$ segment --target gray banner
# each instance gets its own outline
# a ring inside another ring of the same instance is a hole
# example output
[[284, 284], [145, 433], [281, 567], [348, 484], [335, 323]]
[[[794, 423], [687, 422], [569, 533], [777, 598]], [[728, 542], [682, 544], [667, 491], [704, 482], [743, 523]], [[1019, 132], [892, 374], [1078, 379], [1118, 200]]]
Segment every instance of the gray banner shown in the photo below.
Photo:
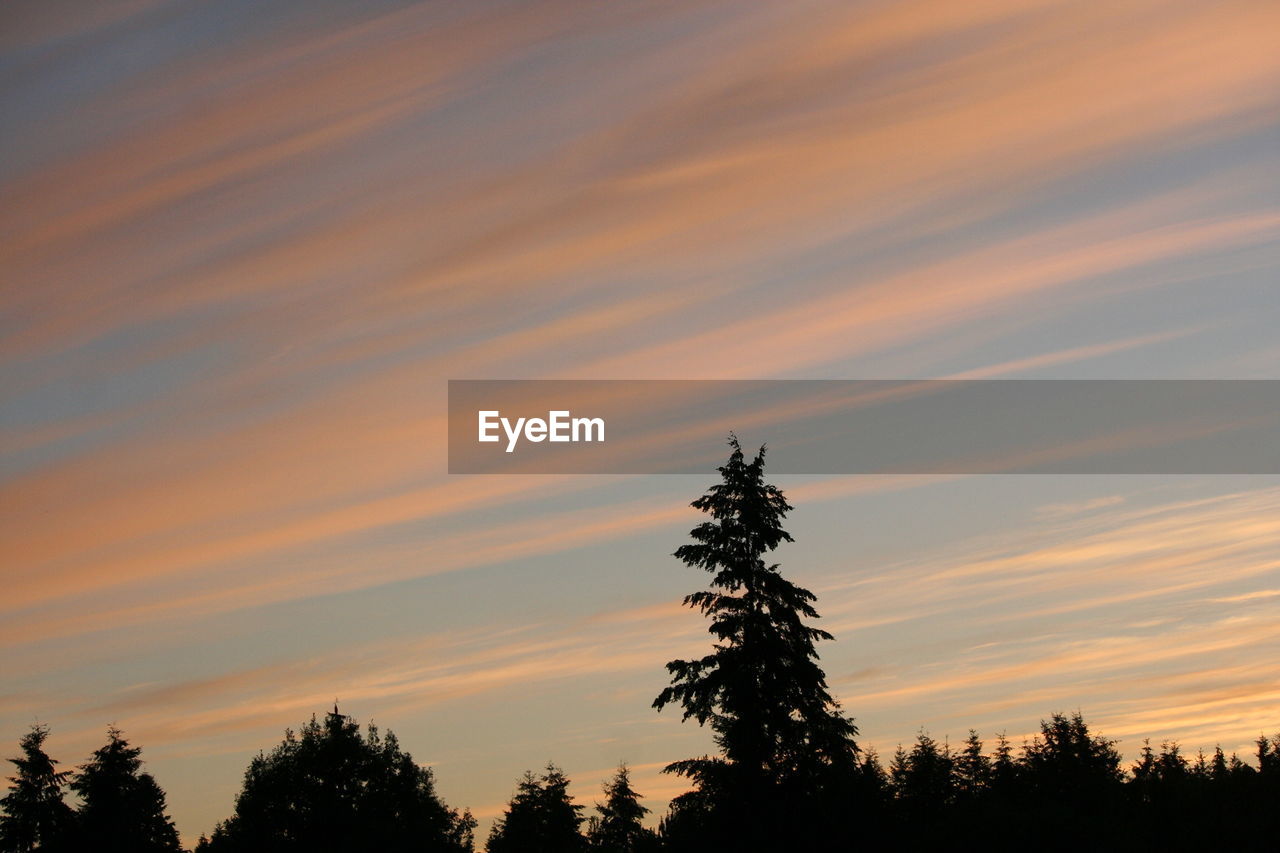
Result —
[[449, 472], [457, 474], [675, 474], [706, 473], [724, 460], [726, 435], [733, 430], [749, 449], [767, 442], [771, 474], [1280, 474], [1280, 380], [450, 380], [449, 385]]

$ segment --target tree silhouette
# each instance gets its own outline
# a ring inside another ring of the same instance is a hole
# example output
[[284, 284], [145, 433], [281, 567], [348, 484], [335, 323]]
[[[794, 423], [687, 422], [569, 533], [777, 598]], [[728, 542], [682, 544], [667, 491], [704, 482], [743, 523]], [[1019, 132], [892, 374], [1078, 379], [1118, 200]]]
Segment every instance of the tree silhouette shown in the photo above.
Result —
[[947, 822], [941, 817], [955, 802], [955, 782], [954, 759], [947, 744], [940, 746], [934, 738], [922, 731], [909, 753], [900, 747], [895, 755], [892, 773], [895, 800], [903, 825], [902, 842], [914, 848], [926, 849], [938, 846], [942, 842], [941, 831]]
[[906, 765], [901, 775], [898, 796], [917, 810], [936, 810], [950, 803], [954, 793], [954, 761], [948, 745], [940, 746], [927, 732], [921, 732], [906, 759]]
[[567, 790], [570, 781], [555, 764], [548, 764], [545, 773], [539, 778], [528, 770], [519, 782], [518, 787], [503, 816], [496, 821], [491, 831], [486, 848], [489, 853], [577, 853], [586, 849], [586, 841], [580, 833], [582, 806], [574, 803]]
[[657, 849], [655, 833], [643, 826], [642, 821], [649, 809], [640, 804], [637, 792], [631, 787], [628, 768], [624, 764], [619, 766], [614, 779], [603, 787], [606, 798], [605, 802], [595, 804], [600, 817], [593, 817], [587, 836], [590, 849], [602, 853], [643, 853]]
[[791, 508], [780, 490], [763, 480], [765, 447], [748, 463], [737, 438], [731, 435], [729, 461], [718, 469], [722, 480], [691, 504], [711, 517], [689, 533], [695, 542], [679, 547], [674, 556], [712, 574], [711, 589], [687, 595], [684, 602], [710, 618], [709, 632], [715, 636], [714, 652], [698, 660], [676, 660], [666, 664], [672, 680], [653, 703], [658, 710], [671, 703], [681, 705], [684, 718], [710, 725], [722, 755], [674, 762], [665, 769], [692, 778], [699, 793], [680, 804], [686, 814], [678, 823], [692, 827], [689, 811], [712, 809], [698, 822], [726, 846], [778, 847], [796, 843], [794, 833], [803, 813], [818, 803], [824, 791], [852, 791], [858, 778], [856, 728], [829, 693], [814, 643], [832, 635], [804, 623], [819, 616], [811, 604], [816, 596], [780, 575], [777, 564], [766, 564], [764, 556], [792, 538], [781, 526]]
[[1058, 713], [1041, 722], [1041, 732], [1022, 749], [1020, 787], [1024, 802], [1029, 801], [1028, 817], [1035, 821], [1039, 831], [1063, 843], [1093, 848], [1105, 846], [1110, 829], [1118, 818], [1124, 775], [1120, 767], [1121, 758], [1113, 741], [1091, 733], [1080, 711], [1069, 716]]
[[887, 803], [891, 794], [890, 777], [882, 764], [876, 750], [872, 748], [862, 752], [862, 758], [859, 765], [860, 795], [869, 811], [879, 810]]
[[70, 774], [66, 771], [57, 771], [57, 762], [44, 752], [43, 745], [49, 734], [48, 727], [37, 724], [19, 741], [22, 757], [8, 759], [17, 769], [16, 775], [10, 778], [9, 792], [0, 802], [0, 850], [4, 853], [28, 853], [35, 850], [50, 851], [65, 849], [75, 813], [63, 800], [63, 789]]
[[1130, 784], [1130, 788], [1138, 803], [1143, 804], [1149, 804], [1152, 800], [1157, 775], [1156, 758], [1149, 739], [1144, 739], [1144, 745], [1140, 751], [1138, 760], [1131, 769], [1132, 778]]
[[1023, 760], [1029, 783], [1053, 796], [1071, 800], [1077, 795], [1112, 788], [1122, 781], [1123, 775], [1120, 770], [1120, 755], [1115, 749], [1115, 741], [1091, 734], [1080, 711], [1068, 716], [1055, 712], [1048, 721], [1041, 721], [1041, 732], [1024, 749]]
[[87, 849], [104, 853], [158, 853], [181, 850], [176, 829], [167, 814], [165, 794], [149, 773], [141, 772], [140, 748], [131, 746], [116, 726], [110, 726], [106, 744], [94, 752], [89, 762], [80, 766], [70, 785], [82, 800], [78, 815], [78, 829]]
[[384, 737], [372, 723], [362, 737], [358, 723], [335, 708], [321, 723], [314, 718], [297, 734], [288, 730], [282, 743], [269, 754], [260, 754], [249, 764], [233, 816], [216, 829], [207, 846], [210, 851], [241, 853], [261, 851], [341, 851], [374, 850], [390, 853], [470, 851], [475, 822], [469, 814], [448, 809], [436, 794], [431, 770], [417, 765], [390, 731]]
[[992, 781], [991, 759], [983, 752], [984, 745], [975, 730], [971, 729], [964, 747], [954, 760], [955, 785], [957, 794], [962, 800], [971, 802], [981, 799], [989, 789]]

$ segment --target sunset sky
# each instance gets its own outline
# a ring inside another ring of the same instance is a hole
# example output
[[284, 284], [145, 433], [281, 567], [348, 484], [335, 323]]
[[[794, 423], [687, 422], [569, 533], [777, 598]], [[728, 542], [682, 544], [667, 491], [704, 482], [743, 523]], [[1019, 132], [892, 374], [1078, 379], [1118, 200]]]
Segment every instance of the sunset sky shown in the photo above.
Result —
[[[1280, 379], [1280, 5], [1273, 2], [684, 2], [20, 3], [0, 5], [0, 677], [0, 756], [37, 720], [52, 726], [48, 749], [67, 766], [83, 762], [114, 721], [141, 747], [187, 843], [230, 814], [249, 757], [329, 706], [395, 731], [453, 807], [471, 806], [486, 833], [523, 771], [557, 761], [587, 805], [620, 759], [656, 811], [685, 786], [660, 766], [711, 749], [707, 733], [649, 705], [665, 683], [664, 662], [708, 650], [704, 620], [679, 602], [707, 580], [670, 556], [700, 516], [687, 506], [716, 476], [450, 476], [445, 472], [447, 379], [1111, 378]], [[1258, 733], [1280, 731], [1280, 477], [1101, 476], [775, 477], [795, 505], [782, 570], [818, 594], [824, 670], [867, 745], [889, 753], [923, 728], [939, 739], [1006, 731], [1016, 744], [1051, 712], [1079, 709], [1131, 759], [1144, 737], [1247, 752]]]

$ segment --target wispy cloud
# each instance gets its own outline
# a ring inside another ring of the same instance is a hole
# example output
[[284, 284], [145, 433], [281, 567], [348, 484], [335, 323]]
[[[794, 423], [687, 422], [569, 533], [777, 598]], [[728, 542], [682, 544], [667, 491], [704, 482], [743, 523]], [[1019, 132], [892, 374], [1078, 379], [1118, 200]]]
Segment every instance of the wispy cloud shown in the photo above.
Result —
[[[563, 631], [536, 627], [495, 644], [418, 629], [392, 637], [369, 592], [426, 577], [457, 580], [460, 599], [522, 604], [481, 569], [552, 554], [579, 569], [582, 553], [685, 525], [684, 489], [618, 479], [448, 477], [444, 472], [446, 378], [730, 378], [994, 375], [1119, 365], [1131, 375], [1245, 364], [1250, 376], [1274, 374], [1272, 265], [1280, 215], [1266, 182], [1275, 171], [1276, 4], [1239, 0], [1207, 5], [1131, 0], [1099, 8], [1063, 0], [909, 3], [616, 5], [422, 4], [399, 8], [278, 6], [248, 27], [236, 9], [144, 2], [51, 15], [38, 3], [3, 6], [0, 110], [5, 120], [0, 295], [0, 540], [4, 723], [20, 729], [33, 710], [135, 719], [143, 738], [173, 744], [206, 724], [237, 748], [330, 700], [334, 679], [371, 702], [451, 708], [516, 683], [571, 682], [577, 673], [635, 673], [682, 645], [663, 607], [618, 613], [591, 597], [593, 617]], [[841, 687], [869, 727], [913, 729], [945, 699], [977, 723], [1012, 724], [1060, 696], [1088, 699], [1105, 717], [1230, 741], [1258, 723], [1271, 690], [1237, 665], [1268, 673], [1275, 639], [1251, 613], [1275, 586], [1270, 489], [1155, 507], [1110, 483], [1103, 494], [1065, 496], [1019, 518], [1041, 541], [1004, 533], [914, 562], [915, 541], [901, 543], [880, 571], [830, 580], [821, 592], [828, 621], [846, 634], [831, 670], [863, 674]], [[356, 648], [320, 662], [285, 654], [265, 662], [234, 640], [257, 631], [296, 632], [302, 605], [323, 596], [349, 605], [336, 627]], [[790, 493], [832, 517], [868, 496], [959, 486], [948, 477], [811, 480]], [[185, 832], [218, 818], [204, 793], [174, 799]], [[401, 665], [386, 640], [427, 656], [446, 647], [459, 665]], [[667, 592], [606, 566], [602, 590]], [[172, 640], [202, 648], [176, 669], [162, 662]], [[502, 777], [491, 755], [457, 773]], [[425, 614], [453, 613], [453, 601], [423, 601]], [[875, 663], [844, 651], [874, 641]], [[983, 646], [968, 663], [941, 653]], [[948, 528], [926, 508], [919, 529]], [[564, 608], [596, 592], [566, 589]], [[477, 803], [505, 795], [477, 783]], [[221, 617], [218, 644], [199, 633]], [[1112, 668], [1119, 653], [1147, 668]], [[1001, 692], [1027, 701], [998, 710]]]

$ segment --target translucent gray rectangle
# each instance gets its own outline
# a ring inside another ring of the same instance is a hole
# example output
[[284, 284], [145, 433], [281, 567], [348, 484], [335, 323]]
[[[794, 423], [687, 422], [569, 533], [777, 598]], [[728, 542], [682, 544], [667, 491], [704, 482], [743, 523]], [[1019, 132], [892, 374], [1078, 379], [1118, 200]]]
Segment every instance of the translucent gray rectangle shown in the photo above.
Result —
[[[726, 435], [733, 430], [748, 447], [767, 442], [771, 474], [1280, 474], [1280, 380], [450, 380], [449, 385], [449, 473], [660, 474], [706, 473], [724, 460]], [[488, 441], [480, 441], [481, 412], [500, 413], [486, 416]]]

